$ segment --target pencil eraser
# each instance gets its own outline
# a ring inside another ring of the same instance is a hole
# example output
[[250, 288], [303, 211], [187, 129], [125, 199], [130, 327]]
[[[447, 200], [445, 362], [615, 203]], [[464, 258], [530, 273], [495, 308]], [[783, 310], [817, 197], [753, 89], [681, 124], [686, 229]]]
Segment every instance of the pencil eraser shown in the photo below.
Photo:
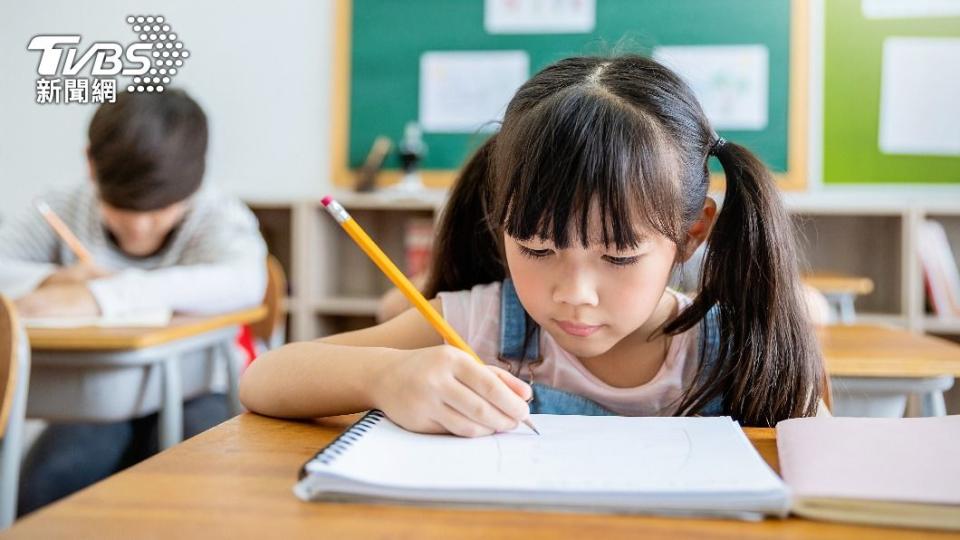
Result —
[[329, 195], [324, 197], [321, 201], [324, 207], [328, 206], [333, 200], [333, 198]]

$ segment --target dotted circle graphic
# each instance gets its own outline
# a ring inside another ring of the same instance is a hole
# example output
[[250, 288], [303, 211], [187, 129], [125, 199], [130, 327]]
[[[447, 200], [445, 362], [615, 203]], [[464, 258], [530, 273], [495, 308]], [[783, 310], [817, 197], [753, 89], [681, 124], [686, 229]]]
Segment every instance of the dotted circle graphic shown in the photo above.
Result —
[[189, 58], [190, 52], [184, 48], [183, 42], [179, 40], [170, 23], [162, 15], [128, 15], [125, 20], [140, 42], [150, 46], [150, 57], [151, 61], [145, 73], [132, 78], [132, 83], [126, 86], [127, 92], [163, 92], [172, 79], [178, 72], [178, 68], [183, 66], [185, 59]]

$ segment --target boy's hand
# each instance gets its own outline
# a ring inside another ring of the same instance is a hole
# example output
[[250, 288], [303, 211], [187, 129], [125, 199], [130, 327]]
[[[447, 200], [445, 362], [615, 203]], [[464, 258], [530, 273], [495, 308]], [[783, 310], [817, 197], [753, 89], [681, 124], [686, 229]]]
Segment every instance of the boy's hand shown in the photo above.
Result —
[[517, 427], [518, 423], [530, 415], [527, 400], [532, 394], [530, 386], [499, 367], [481, 365], [465, 352], [446, 344], [412, 351], [409, 356], [391, 363], [379, 374], [374, 384], [374, 405], [385, 412], [394, 422], [408, 430], [427, 433], [449, 433], [470, 437], [488, 435], [498, 431], [508, 431]]
[[66, 283], [43, 286], [15, 301], [18, 312], [24, 317], [75, 316], [96, 316], [100, 314], [100, 309], [93, 295], [84, 284], [74, 283]]
[[49, 276], [41, 283], [41, 287], [57, 284], [76, 283], [84, 283], [91, 280], [111, 275], [111, 273], [97, 266], [83, 263], [77, 263], [71, 266], [61, 267], [55, 272]]

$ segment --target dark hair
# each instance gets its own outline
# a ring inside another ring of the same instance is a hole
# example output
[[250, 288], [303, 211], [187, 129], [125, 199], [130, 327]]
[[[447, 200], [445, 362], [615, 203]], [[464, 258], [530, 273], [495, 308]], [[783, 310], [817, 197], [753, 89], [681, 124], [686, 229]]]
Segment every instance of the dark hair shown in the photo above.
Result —
[[145, 93], [121, 92], [114, 103], [105, 103], [98, 108], [91, 121], [88, 130], [89, 146], [88, 155], [91, 161], [100, 199], [110, 205], [119, 208], [138, 211], [155, 210], [186, 199], [200, 187], [205, 168], [205, 157], [208, 137], [206, 116], [198, 104], [182, 90], [168, 89], [161, 93]]
[[[426, 292], [430, 297], [443, 290], [461, 290], [507, 277], [501, 233], [523, 240], [538, 236], [549, 239], [561, 250], [577, 239], [585, 247], [589, 245], [587, 225], [591, 204], [598, 204], [603, 243], [622, 249], [640, 244], [642, 229], [653, 230], [672, 240], [682, 253], [691, 226], [698, 219], [709, 188], [708, 158], [715, 151], [727, 177], [724, 202], [711, 232], [698, 295], [663, 331], [672, 336], [694, 327], [717, 305], [720, 341], [719, 361], [709, 365], [702, 360], [694, 382], [679, 399], [678, 415], [695, 414], [716, 396], [722, 396], [724, 413], [747, 425], [770, 426], [785, 418], [815, 415], [824, 382], [821, 357], [802, 298], [792, 228], [771, 174], [749, 150], [730, 141], [721, 144], [689, 87], [673, 72], [647, 57], [627, 55], [614, 57], [579, 57], [562, 60], [545, 68], [523, 85], [508, 105], [501, 128], [468, 161], [451, 192], [435, 243], [435, 255]], [[573, 223], [577, 238], [570, 238]]]

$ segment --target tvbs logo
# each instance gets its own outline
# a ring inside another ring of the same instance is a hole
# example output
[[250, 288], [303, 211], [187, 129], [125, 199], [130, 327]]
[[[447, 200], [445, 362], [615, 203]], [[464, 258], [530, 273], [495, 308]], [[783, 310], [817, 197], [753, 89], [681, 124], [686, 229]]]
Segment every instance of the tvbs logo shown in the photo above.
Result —
[[[37, 103], [87, 103], [91, 101], [101, 103], [115, 101], [116, 76], [133, 77], [126, 88], [128, 92], [163, 92], [190, 54], [163, 16], [131, 16], [125, 19], [139, 39], [135, 42], [124, 46], [116, 42], [102, 41], [95, 42], [84, 48], [79, 47], [81, 36], [72, 34], [62, 35], [38, 35], [33, 37], [27, 45], [28, 50], [41, 53], [37, 71], [40, 77], [37, 81]], [[91, 78], [77, 77], [88, 68]]]
[[113, 76], [117, 75], [132, 76], [146, 74], [150, 68], [153, 45], [149, 43], [134, 43], [124, 48], [120, 44], [111, 42], [94, 42], [78, 59], [79, 51], [77, 47], [62, 47], [80, 44], [81, 35], [36, 35], [29, 43], [27, 50], [42, 51], [37, 73], [42, 76], [52, 76], [56, 75], [75, 76], [92, 60], [90, 74], [94, 76]]

